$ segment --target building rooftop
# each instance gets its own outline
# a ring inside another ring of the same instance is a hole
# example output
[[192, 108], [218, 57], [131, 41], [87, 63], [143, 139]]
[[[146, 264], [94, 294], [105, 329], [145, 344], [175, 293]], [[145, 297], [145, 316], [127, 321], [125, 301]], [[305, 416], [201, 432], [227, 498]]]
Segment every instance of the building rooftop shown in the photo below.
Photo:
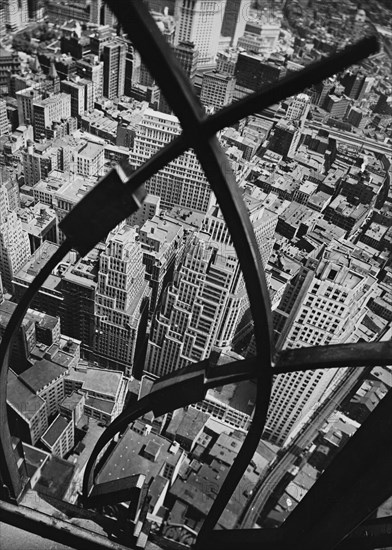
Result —
[[68, 489], [74, 474], [75, 466], [67, 461], [51, 455], [51, 459], [47, 461], [43, 468], [41, 476], [35, 488], [38, 493], [47, 494], [61, 500], [64, 496]]
[[119, 371], [109, 370], [91, 367], [85, 368], [70, 368], [67, 378], [68, 378], [82, 382], [82, 388], [84, 391], [93, 392], [109, 396], [115, 399], [120, 385], [123, 379], [123, 373]]
[[66, 369], [50, 361], [45, 359], [38, 361], [31, 367], [20, 375], [19, 378], [30, 388], [35, 392], [38, 392], [58, 378], [65, 375]]
[[60, 404], [60, 406], [67, 409], [71, 411], [75, 409], [83, 398], [83, 395], [77, 392], [73, 392], [72, 394], [64, 398], [64, 399]]
[[42, 436], [41, 440], [50, 447], [53, 447], [58, 440], [66, 429], [71, 421], [60, 415], [58, 415]]
[[7, 385], [7, 403], [17, 412], [29, 421], [42, 407], [45, 407], [45, 401], [37, 395], [22, 382], [12, 370], [9, 369]]
[[[30, 258], [16, 274], [14, 278], [15, 280], [28, 285], [32, 282], [51, 256], [56, 252], [59, 246], [49, 241], [44, 241], [38, 249], [32, 254]], [[61, 296], [58, 288], [61, 282], [61, 278], [52, 272], [43, 284], [42, 287], [50, 290], [59, 292], [59, 299]], [[61, 262], [64, 263], [67, 261], [68, 256]]]
[[181, 409], [174, 412], [166, 431], [174, 436], [184, 437], [193, 441], [199, 434], [205, 425], [210, 415], [192, 408], [190, 408], [185, 412]]
[[[98, 475], [97, 482], [101, 482], [110, 481], [128, 476], [142, 474], [146, 475], [146, 483], [157, 476], [161, 471], [164, 464], [168, 463], [174, 466], [179, 460], [183, 453], [179, 450], [175, 453], [169, 451], [172, 447], [172, 443], [160, 436], [152, 434], [142, 435], [137, 433], [130, 427], [124, 434], [105, 463]], [[160, 446], [159, 459], [157, 462], [142, 455], [145, 448], [151, 441]]]
[[109, 401], [103, 399], [92, 397], [88, 397], [85, 402], [86, 406], [88, 406], [101, 412], [111, 415], [115, 406], [115, 402]]
[[42, 450], [32, 446], [22, 441], [23, 452], [27, 469], [27, 472], [30, 477], [35, 473], [37, 469], [43, 466], [46, 461], [50, 458], [50, 454]]
[[95, 143], [87, 142], [78, 152], [78, 157], [83, 157], [89, 159], [93, 159], [98, 155], [104, 151], [104, 147]]

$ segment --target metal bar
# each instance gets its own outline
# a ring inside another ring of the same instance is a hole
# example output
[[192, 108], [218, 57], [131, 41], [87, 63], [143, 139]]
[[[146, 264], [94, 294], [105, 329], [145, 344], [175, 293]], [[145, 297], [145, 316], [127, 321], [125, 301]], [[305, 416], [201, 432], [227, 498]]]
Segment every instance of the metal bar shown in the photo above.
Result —
[[274, 374], [280, 374], [289, 373], [295, 371], [303, 371], [330, 368], [353, 367], [371, 367], [385, 365], [390, 365], [392, 362], [392, 341], [385, 341], [383, 342], [370, 342], [368, 343], [360, 342], [352, 344], [342, 344], [292, 349], [286, 349], [277, 353], [275, 360]]
[[[271, 361], [272, 324], [269, 295], [259, 251], [248, 215], [229, 163], [216, 138], [207, 139], [201, 124], [205, 115], [189, 83], [170, 48], [161, 35], [143, 3], [127, 3], [110, 0], [108, 4], [117, 16], [121, 15], [126, 3], [131, 15], [124, 21], [123, 29], [132, 37], [132, 41], [159, 85], [167, 100], [180, 120], [184, 133], [193, 137], [192, 145], [216, 196], [227, 224], [241, 265], [247, 265], [245, 280], [254, 320], [257, 350], [260, 361], [260, 375], [254, 418], [246, 439], [232, 467], [231, 475], [227, 477], [204, 525], [200, 533], [201, 537], [214, 526], [236, 486], [257, 446], [265, 422], [271, 386], [271, 376], [269, 372]], [[148, 39], [149, 47], [144, 47]]]

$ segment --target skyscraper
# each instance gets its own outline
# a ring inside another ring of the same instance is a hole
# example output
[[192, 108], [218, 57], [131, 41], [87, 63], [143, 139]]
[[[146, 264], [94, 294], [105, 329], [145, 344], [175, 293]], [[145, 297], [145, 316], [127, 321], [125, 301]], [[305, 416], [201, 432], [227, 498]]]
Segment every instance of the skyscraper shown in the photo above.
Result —
[[125, 73], [125, 61], [127, 48], [125, 42], [116, 41], [107, 43], [103, 47], [103, 96], [109, 99], [114, 99], [124, 95]]
[[199, 56], [198, 63], [199, 67], [213, 65], [215, 57], [218, 51], [221, 27], [226, 3], [226, 0], [216, 0], [212, 2], [208, 0], [176, 0], [175, 11], [176, 25], [176, 44], [186, 41], [194, 43], [199, 52]]
[[194, 44], [190, 42], [181, 42], [176, 46], [174, 48], [174, 53], [176, 57], [182, 66], [190, 80], [193, 82], [195, 78], [199, 55], [199, 53]]
[[300, 122], [300, 126], [303, 127], [305, 123], [308, 112], [309, 112], [311, 100], [307, 94], [301, 93], [294, 97], [289, 106], [286, 114], [286, 118], [290, 120], [295, 120]]
[[184, 260], [172, 283], [165, 294], [162, 306], [153, 323], [147, 350], [145, 370], [157, 376], [161, 376], [194, 362], [207, 358], [213, 349], [227, 349], [231, 344], [243, 305], [246, 301], [247, 297], [236, 254], [232, 246], [222, 244], [212, 240], [209, 234], [201, 231], [193, 235]]
[[6, 100], [2, 99], [0, 101], [0, 136], [3, 136], [8, 134], [9, 133], [9, 129], [10, 127], [7, 115], [7, 109]]
[[221, 29], [221, 35], [224, 37], [230, 37], [231, 41], [230, 45], [236, 48], [237, 42], [239, 37], [243, 36], [246, 24], [249, 18], [250, 12], [254, 3], [252, 0], [226, 0], [226, 4]]
[[106, 247], [100, 257], [95, 309], [96, 321], [96, 337], [94, 343], [94, 353], [102, 365], [125, 371], [126, 376], [132, 374], [134, 364], [138, 338], [142, 339], [148, 312], [148, 299], [150, 291], [144, 277], [144, 267], [142, 261], [142, 252], [140, 244], [136, 241], [137, 235], [136, 230], [122, 223], [113, 230], [106, 239]]
[[99, 25], [101, 20], [101, 14], [102, 0], [91, 0], [90, 7], [90, 23], [94, 24]]
[[215, 71], [208, 71], [203, 74], [203, 77], [200, 98], [202, 103], [206, 108], [211, 107], [218, 109], [223, 107], [231, 103], [233, 98], [236, 80], [235, 77], [227, 75], [223, 75]]
[[[315, 270], [308, 270], [304, 277], [300, 277], [300, 286], [291, 312], [277, 345], [282, 342], [285, 348], [291, 348], [352, 342], [356, 340], [354, 328], [363, 311], [365, 305], [374, 291], [377, 283], [375, 276], [377, 271], [369, 264], [355, 258], [355, 246], [350, 243], [342, 244], [334, 241], [325, 251]], [[296, 372], [276, 377], [273, 386], [267, 421], [263, 437], [277, 444], [283, 444], [294, 427], [298, 425], [312, 409], [325, 399], [329, 392], [339, 381], [343, 373], [341, 369], [318, 370], [312, 371]]]
[[15, 211], [10, 211], [7, 191], [6, 186], [2, 184], [0, 187], [0, 270], [4, 286], [10, 291], [13, 276], [22, 266], [26, 262], [30, 255], [30, 247], [28, 235], [22, 228], [22, 224]]
[[[206, 213], [213, 202], [213, 194], [198, 160], [194, 153], [189, 150], [163, 168], [146, 182], [146, 187], [149, 193], [161, 197], [161, 208], [170, 208], [174, 206], [179, 206]], [[136, 131], [133, 148], [130, 152], [130, 164], [135, 168], [139, 167], [157, 151], [177, 136], [181, 131], [178, 120], [175, 116], [154, 111], [150, 109], [146, 109]]]

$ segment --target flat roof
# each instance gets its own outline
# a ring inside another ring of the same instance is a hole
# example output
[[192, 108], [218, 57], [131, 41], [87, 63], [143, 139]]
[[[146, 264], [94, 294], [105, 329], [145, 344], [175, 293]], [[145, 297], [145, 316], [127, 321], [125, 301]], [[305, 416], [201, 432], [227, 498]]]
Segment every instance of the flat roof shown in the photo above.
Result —
[[62, 499], [68, 489], [74, 474], [75, 466], [69, 462], [52, 455], [49, 461], [47, 461], [42, 470], [41, 476], [35, 488], [38, 493], [48, 494], [57, 498]]
[[112, 414], [115, 403], [110, 401], [105, 400], [98, 398], [92, 397], [88, 397], [85, 402], [85, 405], [100, 411], [107, 414]]
[[95, 143], [89, 142], [87, 142], [78, 152], [78, 156], [86, 157], [87, 158], [92, 159], [94, 158], [102, 152], [103, 153], [104, 151], [104, 147]]
[[109, 395], [114, 398], [117, 394], [118, 389], [123, 379], [123, 374], [119, 371], [114, 371], [92, 367], [89, 367], [85, 370], [75, 368], [71, 368], [66, 378], [77, 380], [83, 383], [83, 390], [94, 392], [100, 394]]
[[49, 427], [46, 432], [42, 435], [41, 440], [45, 443], [51, 447], [55, 444], [62, 435], [72, 421], [71, 421], [60, 415], [59, 414]]
[[65, 375], [66, 369], [48, 360], [44, 359], [36, 362], [35, 364], [20, 375], [20, 379], [30, 388], [35, 392], [40, 391], [45, 386], [49, 384], [61, 376]]
[[11, 407], [17, 411], [21, 415], [29, 421], [41, 408], [45, 406], [45, 401], [40, 397], [31, 391], [17, 376], [11, 369], [8, 373], [7, 390], [7, 401]]
[[[179, 450], [174, 454], [168, 451], [172, 444], [171, 442], [158, 435], [153, 434], [141, 435], [133, 431], [130, 426], [116, 446], [98, 475], [97, 482], [103, 482], [110, 481], [133, 475], [144, 474], [146, 477], [146, 483], [157, 476], [165, 463], [175, 465], [183, 454]], [[142, 453], [144, 448], [150, 442], [157, 443], [160, 447], [159, 460], [155, 462], [148, 458], [144, 457]]]

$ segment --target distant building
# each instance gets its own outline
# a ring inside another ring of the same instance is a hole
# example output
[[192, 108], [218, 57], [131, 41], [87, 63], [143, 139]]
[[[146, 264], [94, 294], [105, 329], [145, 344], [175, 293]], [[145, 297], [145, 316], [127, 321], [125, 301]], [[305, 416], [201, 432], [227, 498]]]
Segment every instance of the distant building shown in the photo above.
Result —
[[187, 0], [176, 0], [175, 11], [175, 16], [177, 19], [175, 40], [177, 45], [181, 42], [193, 42], [196, 48], [199, 52], [198, 67], [204, 67], [213, 65], [215, 57], [218, 51], [220, 34], [226, 1], [224, 0], [218, 0], [213, 3], [206, 0], [196, 0], [190, 4]]
[[174, 53], [184, 70], [190, 80], [194, 82], [195, 77], [198, 63], [199, 53], [195, 46], [195, 44], [191, 42], [181, 42], [174, 47]]
[[69, 94], [61, 93], [51, 97], [40, 100], [36, 100], [33, 102], [34, 132], [35, 139], [39, 141], [42, 137], [46, 137], [45, 130], [51, 127], [53, 121], [57, 121], [60, 122], [67, 119], [71, 116], [71, 97]]
[[99, 60], [98, 56], [92, 54], [76, 61], [76, 73], [80, 78], [88, 80], [92, 82], [92, 93], [93, 101], [102, 97], [103, 93], [103, 62]]
[[125, 73], [125, 60], [127, 47], [125, 43], [116, 41], [105, 43], [103, 49], [103, 96], [109, 99], [114, 99], [124, 95]]
[[239, 52], [235, 68], [236, 85], [254, 91], [260, 90], [262, 87], [279, 79], [282, 69], [273, 63], [265, 61], [263, 57], [251, 52]]
[[246, 23], [249, 18], [253, 4], [252, 0], [226, 0], [226, 4], [222, 21], [221, 34], [224, 37], [230, 37], [230, 46], [236, 47], [239, 38], [244, 34]]
[[235, 84], [236, 81], [234, 77], [227, 75], [223, 75], [215, 71], [205, 72], [203, 75], [200, 97], [201, 102], [206, 108], [211, 107], [219, 109], [231, 103], [233, 99]]
[[41, 441], [45, 447], [49, 450], [52, 455], [62, 458], [71, 450], [74, 445], [74, 426], [73, 422], [60, 415], [59, 414], [41, 437]]
[[92, 142], [88, 142], [80, 148], [76, 156], [77, 171], [78, 175], [90, 177], [102, 175], [102, 172], [105, 160], [104, 159], [104, 146]]
[[61, 91], [71, 96], [71, 117], [79, 117], [84, 113], [85, 109], [85, 87], [80, 83], [63, 80], [61, 83]]
[[[213, 201], [213, 194], [198, 160], [193, 152], [189, 150], [153, 175], [146, 183], [146, 187], [149, 193], [161, 197], [161, 208], [171, 208], [177, 206], [190, 209], [197, 212], [206, 212]], [[129, 162], [135, 169], [143, 164], [154, 152], [158, 150], [180, 133], [180, 127], [177, 117], [148, 109], [146, 109], [137, 127], [133, 147], [130, 152]]]
[[22, 224], [15, 211], [9, 211], [9, 201], [6, 187], [4, 184], [0, 186], [0, 270], [4, 286], [11, 291], [12, 280], [14, 276], [30, 256], [30, 247], [27, 232], [23, 229]]

